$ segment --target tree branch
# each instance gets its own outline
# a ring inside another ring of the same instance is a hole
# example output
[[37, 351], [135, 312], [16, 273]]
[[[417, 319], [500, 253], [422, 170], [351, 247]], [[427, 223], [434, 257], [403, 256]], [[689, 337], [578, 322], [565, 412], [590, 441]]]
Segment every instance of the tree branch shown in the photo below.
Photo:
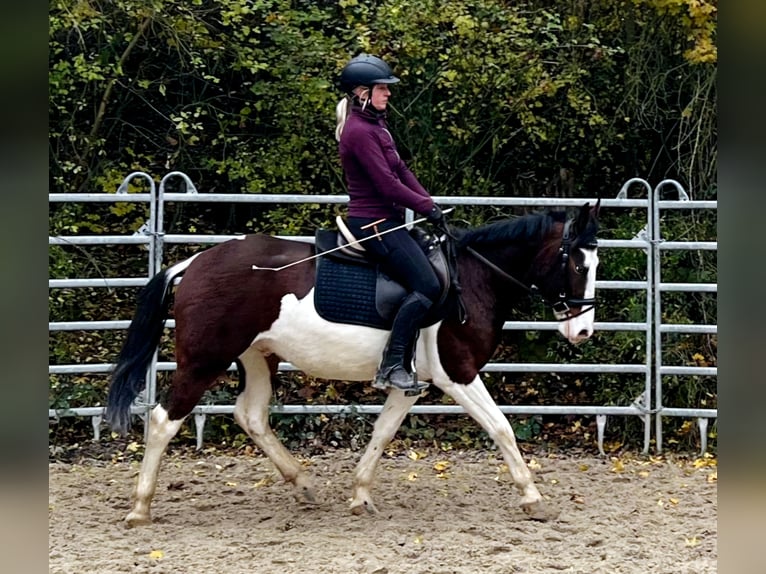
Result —
[[[100, 102], [99, 108], [92, 128], [88, 136], [89, 142], [89, 146], [88, 151], [84, 155], [83, 162], [89, 156], [94, 145], [96, 136], [101, 126], [112, 91], [114, 86], [117, 81], [116, 75], [108, 83]], [[147, 17], [141, 24], [138, 30], [122, 54], [116, 68], [121, 69], [135, 46], [151, 22], [151, 17]]]

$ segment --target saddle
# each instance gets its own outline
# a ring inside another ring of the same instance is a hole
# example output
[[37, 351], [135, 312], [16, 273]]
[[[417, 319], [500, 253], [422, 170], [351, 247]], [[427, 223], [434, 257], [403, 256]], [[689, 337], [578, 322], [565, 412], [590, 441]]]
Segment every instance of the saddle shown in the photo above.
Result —
[[[339, 215], [336, 219], [338, 230], [318, 229], [315, 234], [315, 246], [317, 255], [326, 254], [317, 258], [314, 298], [315, 307], [319, 315], [327, 321], [359, 325], [390, 330], [401, 302], [408, 293], [407, 289], [382, 271], [376, 263], [369, 259], [363, 243], [358, 243]], [[432, 325], [445, 317], [450, 308], [451, 294], [456, 292], [456, 266], [448, 257], [445, 248], [446, 236], [435, 236], [413, 225], [410, 234], [427, 256], [442, 286], [440, 298], [430, 311], [424, 326]]]

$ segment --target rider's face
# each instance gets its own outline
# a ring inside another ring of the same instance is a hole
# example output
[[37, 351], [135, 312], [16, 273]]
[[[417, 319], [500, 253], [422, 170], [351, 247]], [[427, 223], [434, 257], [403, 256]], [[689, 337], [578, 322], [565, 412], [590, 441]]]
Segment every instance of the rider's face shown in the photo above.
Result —
[[375, 84], [372, 90], [371, 103], [374, 108], [380, 111], [382, 111], [386, 109], [391, 92], [387, 84]]

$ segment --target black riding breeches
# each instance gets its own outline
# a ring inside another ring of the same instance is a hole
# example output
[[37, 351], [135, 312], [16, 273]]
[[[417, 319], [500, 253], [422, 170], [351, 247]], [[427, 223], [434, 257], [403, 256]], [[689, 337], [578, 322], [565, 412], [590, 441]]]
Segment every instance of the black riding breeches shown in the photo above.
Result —
[[[402, 228], [368, 240], [360, 244], [377, 260], [384, 272], [407, 288], [411, 292], [419, 292], [433, 303], [439, 299], [441, 292], [441, 287], [438, 279], [427, 257], [419, 245], [409, 234], [406, 228]], [[350, 230], [356, 238], [362, 239], [401, 225], [403, 222], [387, 220], [381, 223], [362, 229], [377, 220], [348, 216], [347, 223]]]

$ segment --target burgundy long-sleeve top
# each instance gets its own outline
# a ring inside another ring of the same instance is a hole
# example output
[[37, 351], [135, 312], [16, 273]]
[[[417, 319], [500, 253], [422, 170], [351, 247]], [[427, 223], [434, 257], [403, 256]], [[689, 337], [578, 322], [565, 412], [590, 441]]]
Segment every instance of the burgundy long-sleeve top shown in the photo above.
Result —
[[428, 214], [435, 202], [400, 157], [385, 119], [385, 113], [378, 112], [370, 106], [363, 110], [357, 105], [353, 105], [342, 132], [339, 145], [340, 160], [345, 174], [350, 199], [348, 207], [348, 215], [358, 217], [403, 220], [404, 208], [409, 208], [421, 215]]

